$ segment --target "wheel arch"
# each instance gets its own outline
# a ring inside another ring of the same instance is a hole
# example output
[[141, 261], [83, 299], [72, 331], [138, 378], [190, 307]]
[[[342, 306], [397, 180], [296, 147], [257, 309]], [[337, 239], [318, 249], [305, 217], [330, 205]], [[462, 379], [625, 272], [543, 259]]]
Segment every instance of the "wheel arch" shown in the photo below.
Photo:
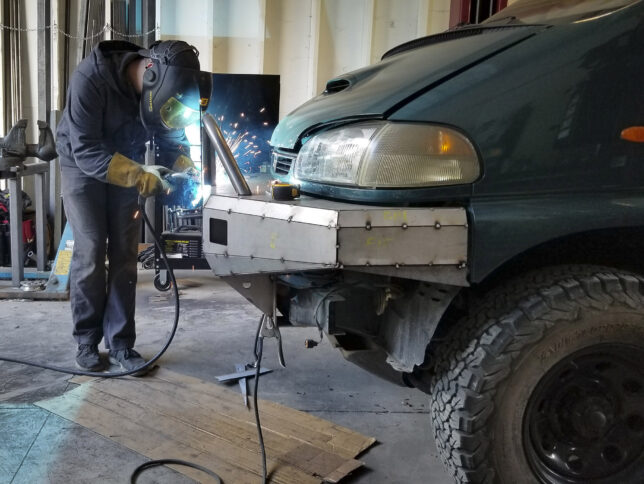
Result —
[[606, 229], [584, 231], [552, 239], [536, 245], [504, 262], [479, 282], [463, 288], [457, 293], [438, 321], [434, 334], [427, 348], [425, 363], [418, 367], [410, 382], [423, 391], [424, 383], [418, 374], [431, 369], [431, 354], [440, 343], [453, 325], [457, 323], [466, 312], [472, 300], [481, 297], [520, 274], [553, 266], [573, 264], [602, 266], [644, 274], [644, 227], [621, 227]]
[[644, 254], [644, 227], [618, 227], [581, 231], [550, 239], [539, 244], [534, 245], [504, 261], [478, 281], [472, 284], [473, 288], [480, 287], [486, 288], [504, 281], [526, 271], [538, 269], [549, 266], [566, 264], [607, 266], [640, 273], [644, 272], [644, 255], [633, 256], [633, 254]]

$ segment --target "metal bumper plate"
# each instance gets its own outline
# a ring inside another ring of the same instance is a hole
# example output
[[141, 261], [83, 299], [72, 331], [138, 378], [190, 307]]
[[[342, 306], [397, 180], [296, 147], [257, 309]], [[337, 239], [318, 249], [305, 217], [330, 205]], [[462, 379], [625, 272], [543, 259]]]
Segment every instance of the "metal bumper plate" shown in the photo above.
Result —
[[203, 212], [204, 252], [214, 273], [221, 276], [244, 274], [276, 273], [348, 267], [376, 268], [393, 267], [429, 267], [442, 266], [463, 267], [467, 260], [467, 222], [465, 210], [461, 208], [391, 208], [342, 203], [306, 197], [291, 201], [275, 201], [265, 194], [242, 197], [214, 192], [208, 200]]

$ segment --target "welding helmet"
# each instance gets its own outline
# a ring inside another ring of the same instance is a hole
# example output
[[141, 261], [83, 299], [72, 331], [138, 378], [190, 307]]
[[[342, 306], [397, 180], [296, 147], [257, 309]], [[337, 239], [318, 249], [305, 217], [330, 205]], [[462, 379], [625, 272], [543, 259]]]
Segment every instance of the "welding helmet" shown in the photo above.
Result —
[[143, 76], [140, 111], [142, 122], [147, 130], [154, 133], [184, 128], [199, 121], [200, 109], [205, 109], [210, 97], [211, 75], [201, 72], [196, 48], [182, 41], [173, 40], [153, 43], [149, 49], [140, 49], [139, 54], [150, 59]]

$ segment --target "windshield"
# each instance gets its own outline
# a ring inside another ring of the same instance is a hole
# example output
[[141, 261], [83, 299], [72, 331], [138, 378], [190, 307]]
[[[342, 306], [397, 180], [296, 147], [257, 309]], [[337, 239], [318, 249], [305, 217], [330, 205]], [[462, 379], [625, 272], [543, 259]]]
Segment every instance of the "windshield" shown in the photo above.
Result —
[[572, 22], [589, 19], [608, 14], [632, 4], [637, 3], [641, 0], [520, 0], [485, 20], [482, 24], [487, 24], [502, 21], [512, 20], [528, 24], [551, 24]]

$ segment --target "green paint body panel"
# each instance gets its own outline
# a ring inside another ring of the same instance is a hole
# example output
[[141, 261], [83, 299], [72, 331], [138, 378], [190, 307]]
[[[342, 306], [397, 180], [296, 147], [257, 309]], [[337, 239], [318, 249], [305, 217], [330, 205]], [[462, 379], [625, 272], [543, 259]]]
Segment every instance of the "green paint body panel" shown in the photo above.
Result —
[[309, 183], [302, 186], [304, 192], [340, 200], [364, 203], [425, 205], [448, 204], [466, 206], [470, 219], [469, 280], [477, 284], [503, 264], [526, 251], [548, 241], [593, 230], [644, 227], [644, 143], [627, 142], [619, 137], [624, 127], [644, 125], [644, 2], [640, 1], [612, 13], [578, 21], [563, 21], [541, 26], [527, 26], [441, 42], [397, 54], [369, 68], [338, 78], [346, 80], [351, 86], [338, 93], [321, 95], [290, 114], [276, 129], [272, 142], [274, 148], [296, 151], [304, 138], [319, 129], [366, 117], [448, 125], [463, 131], [473, 142], [481, 157], [482, 175], [473, 185], [402, 190], [357, 189]]

